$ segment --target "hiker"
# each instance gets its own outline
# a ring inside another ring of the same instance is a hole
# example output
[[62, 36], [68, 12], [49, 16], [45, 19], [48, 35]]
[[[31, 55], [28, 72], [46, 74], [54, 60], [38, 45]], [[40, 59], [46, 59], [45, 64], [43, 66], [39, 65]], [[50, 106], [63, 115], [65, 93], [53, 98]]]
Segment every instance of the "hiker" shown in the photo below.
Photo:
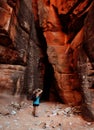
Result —
[[39, 89], [34, 90], [33, 93], [33, 99], [32, 97], [33, 101], [33, 116], [38, 117], [38, 107], [40, 103], [40, 96], [43, 91], [44, 90], [37, 88]]

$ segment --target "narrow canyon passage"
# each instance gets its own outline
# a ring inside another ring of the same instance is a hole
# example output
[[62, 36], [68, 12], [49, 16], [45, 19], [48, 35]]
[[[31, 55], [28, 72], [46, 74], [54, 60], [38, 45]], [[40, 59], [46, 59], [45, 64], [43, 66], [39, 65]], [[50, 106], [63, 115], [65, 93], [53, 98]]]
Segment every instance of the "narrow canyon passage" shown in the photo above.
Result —
[[[11, 101], [8, 105], [11, 104], [12, 100], [16, 101], [21, 99], [26, 98], [24, 102], [27, 103], [26, 109], [29, 111], [28, 104], [32, 102], [30, 99], [34, 89], [39, 88], [43, 89], [43, 94], [41, 98], [43, 102], [42, 106], [46, 108], [46, 103], [48, 100], [48, 104], [52, 102], [62, 104], [63, 108], [69, 106], [70, 110], [71, 109], [78, 106], [80, 109], [81, 115], [83, 119], [92, 122], [94, 121], [94, 18], [94, 1], [90, 0], [82, 0], [84, 1], [76, 0], [58, 0], [60, 1], [54, 0], [0, 0], [0, 63], [0, 104], [2, 105], [3, 101], [7, 105], [7, 96], [11, 97]], [[2, 116], [3, 107], [0, 112], [1, 116], [0, 118], [6, 120], [4, 116], [3, 118]], [[9, 111], [4, 108], [4, 112], [6, 113]], [[24, 111], [24, 107], [20, 108]], [[14, 107], [15, 105], [14, 101], [13, 103]], [[31, 103], [30, 105], [31, 109], [32, 107]], [[62, 117], [60, 114], [60, 120]], [[48, 106], [47, 110], [50, 108]], [[92, 130], [92, 125], [90, 129]], [[87, 130], [89, 128], [84, 128]], [[53, 110], [51, 107], [51, 111]]]

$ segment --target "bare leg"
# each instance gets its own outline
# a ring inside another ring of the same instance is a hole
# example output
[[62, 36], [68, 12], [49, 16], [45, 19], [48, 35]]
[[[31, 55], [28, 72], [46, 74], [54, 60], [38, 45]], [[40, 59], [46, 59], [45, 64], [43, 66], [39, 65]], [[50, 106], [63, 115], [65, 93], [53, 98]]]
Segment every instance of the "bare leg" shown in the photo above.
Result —
[[38, 116], [38, 107], [37, 105], [35, 115]]
[[33, 108], [33, 112], [32, 113], [34, 117], [35, 115], [36, 107], [34, 105]]
[[36, 117], [38, 117], [38, 106], [34, 106], [33, 109], [33, 115]]

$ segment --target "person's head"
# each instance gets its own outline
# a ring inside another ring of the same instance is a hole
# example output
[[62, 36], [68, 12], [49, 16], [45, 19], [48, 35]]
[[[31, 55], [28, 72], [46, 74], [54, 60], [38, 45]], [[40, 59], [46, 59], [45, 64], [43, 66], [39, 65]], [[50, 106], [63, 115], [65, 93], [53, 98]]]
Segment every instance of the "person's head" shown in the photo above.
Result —
[[42, 90], [43, 89], [38, 88], [34, 90], [33, 93], [34, 94], [41, 94]]
[[38, 92], [42, 91], [39, 87], [36, 91]]

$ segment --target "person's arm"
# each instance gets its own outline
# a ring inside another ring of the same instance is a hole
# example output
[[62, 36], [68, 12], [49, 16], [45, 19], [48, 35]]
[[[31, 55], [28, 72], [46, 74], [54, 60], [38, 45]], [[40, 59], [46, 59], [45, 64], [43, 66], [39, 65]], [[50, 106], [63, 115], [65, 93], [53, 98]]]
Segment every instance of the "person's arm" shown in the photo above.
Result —
[[39, 95], [44, 91], [40, 89], [39, 89], [37, 93], [37, 95]]

